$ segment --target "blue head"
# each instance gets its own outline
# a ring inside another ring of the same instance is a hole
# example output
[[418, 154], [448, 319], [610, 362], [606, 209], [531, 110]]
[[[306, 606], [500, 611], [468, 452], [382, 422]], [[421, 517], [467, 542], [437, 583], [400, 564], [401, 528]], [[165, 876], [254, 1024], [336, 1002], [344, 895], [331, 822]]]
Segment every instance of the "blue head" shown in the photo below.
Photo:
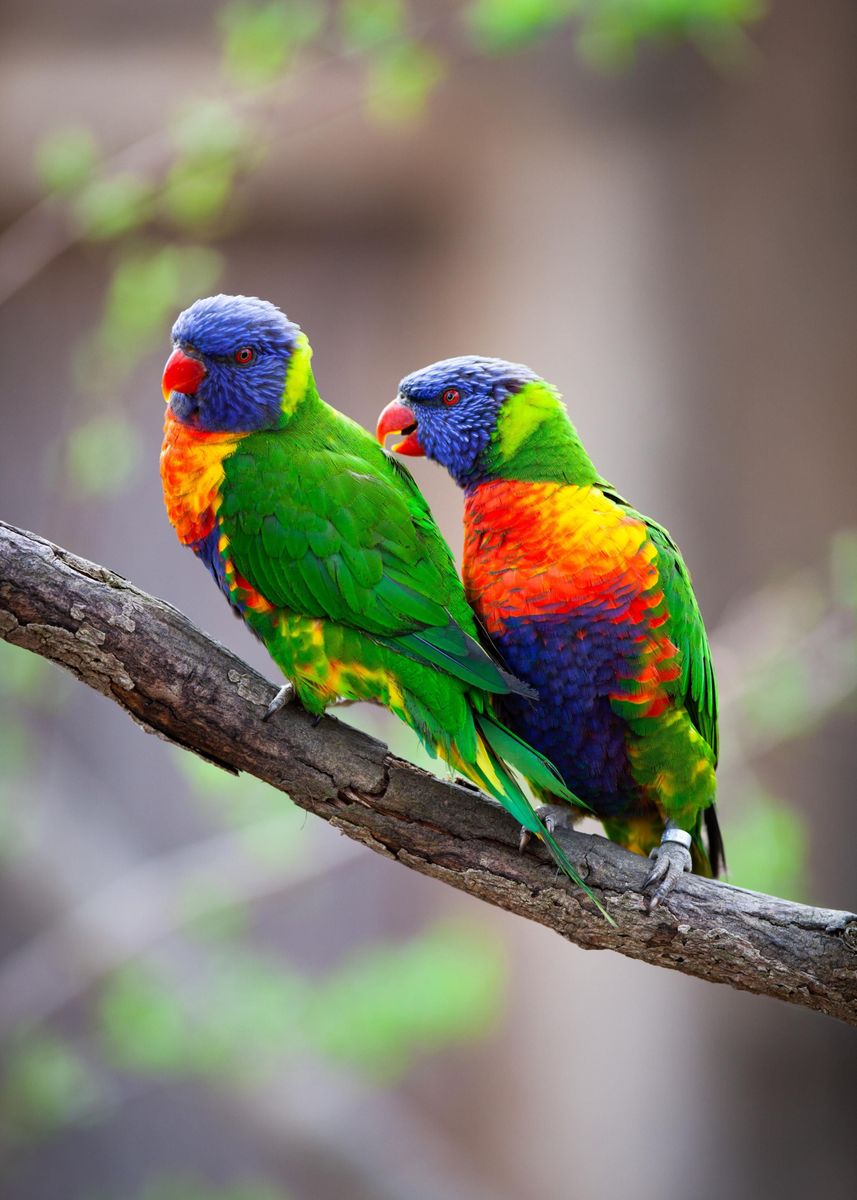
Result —
[[393, 448], [398, 452], [411, 455], [424, 454], [445, 466], [461, 487], [473, 486], [485, 478], [488, 468], [484, 454], [496, 428], [499, 414], [505, 402], [539, 377], [526, 366], [493, 358], [462, 356], [441, 361], [410, 374], [401, 381], [397, 398], [381, 413], [376, 434], [382, 443], [390, 433], [405, 433], [405, 439]]
[[302, 397], [310, 377], [309, 361], [311, 352], [305, 335], [274, 304], [254, 297], [219, 295], [198, 300], [178, 317], [171, 332], [174, 349], [164, 369], [162, 388], [174, 416], [182, 423], [204, 431], [246, 432], [281, 427]]

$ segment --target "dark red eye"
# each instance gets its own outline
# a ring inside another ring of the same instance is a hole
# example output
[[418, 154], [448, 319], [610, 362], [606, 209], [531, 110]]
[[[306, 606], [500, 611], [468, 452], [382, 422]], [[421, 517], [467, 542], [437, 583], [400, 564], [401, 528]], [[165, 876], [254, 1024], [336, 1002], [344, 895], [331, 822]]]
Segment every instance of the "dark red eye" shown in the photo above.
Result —
[[255, 357], [255, 352], [252, 347], [246, 346], [240, 348], [234, 352], [234, 361], [240, 365], [247, 365], [253, 361]]
[[442, 403], [446, 406], [453, 406], [459, 402], [460, 398], [460, 392], [456, 389], [451, 388], [445, 390], [442, 394]]

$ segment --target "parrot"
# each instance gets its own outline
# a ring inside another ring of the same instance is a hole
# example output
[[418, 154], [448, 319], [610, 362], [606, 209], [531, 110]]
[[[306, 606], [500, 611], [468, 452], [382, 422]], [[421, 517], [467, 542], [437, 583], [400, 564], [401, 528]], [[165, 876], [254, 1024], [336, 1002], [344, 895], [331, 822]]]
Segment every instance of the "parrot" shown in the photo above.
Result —
[[612, 922], [528, 800], [514, 771], [572, 800], [554, 767], [495, 717], [495, 697], [515, 692], [525, 705], [535, 702], [532, 688], [513, 677], [483, 645], [451, 553], [411, 475], [370, 433], [320, 398], [311, 367], [312, 352], [306, 334], [275, 305], [257, 297], [218, 295], [198, 300], [178, 316], [172, 328], [172, 350], [163, 370], [162, 391], [167, 404], [160, 464], [165, 505], [178, 539], [202, 561], [231, 606], [264, 645], [287, 680], [267, 709], [266, 718], [294, 699], [319, 720], [328, 706], [341, 701], [369, 701], [386, 707], [415, 731], [424, 746], [501, 803], [519, 823], [545, 842], [555, 862]]
[[[439, 361], [402, 378], [396, 398], [381, 412], [375, 433], [382, 446], [393, 433], [402, 438], [392, 449], [405, 456], [424, 455], [445, 467], [464, 493], [464, 583], [468, 601], [507, 669], [538, 692], [537, 704], [511, 692], [496, 697], [496, 711], [502, 722], [556, 765], [568, 790], [588, 803], [610, 840], [653, 859], [644, 886], [650, 912], [667, 897], [686, 870], [717, 877], [726, 861], [714, 803], [718, 752], [717, 691], [708, 639], [689, 573], [677, 545], [665, 528], [636, 510], [595, 470], [557, 389], [526, 366], [491, 357], [465, 356]], [[585, 811], [534, 783], [539, 798], [547, 802], [538, 811], [551, 831], [580, 819]]]

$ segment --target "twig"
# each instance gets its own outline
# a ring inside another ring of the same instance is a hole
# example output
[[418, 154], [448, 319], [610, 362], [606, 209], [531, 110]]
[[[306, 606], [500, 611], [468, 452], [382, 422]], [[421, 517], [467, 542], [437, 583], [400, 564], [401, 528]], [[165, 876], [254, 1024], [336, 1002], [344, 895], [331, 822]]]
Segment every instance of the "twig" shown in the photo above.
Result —
[[0, 636], [70, 669], [81, 680], [118, 703], [142, 726], [233, 771], [246, 771], [288, 793], [294, 802], [377, 852], [503, 908], [543, 924], [584, 948], [609, 948], [650, 963], [808, 1007], [857, 1026], [857, 915], [802, 905], [694, 877], [684, 877], [665, 907], [648, 916], [639, 892], [647, 869], [646, 861], [597, 836], [570, 833], [564, 840], [570, 856], [617, 922], [615, 930], [558, 875], [539, 846], [523, 856], [515, 852], [518, 830], [505, 812], [470, 789], [446, 783], [391, 755], [384, 745], [327, 716], [318, 727], [296, 706], [265, 725], [260, 718], [276, 689], [242, 661], [197, 629], [183, 614], [107, 570], [0, 521]]

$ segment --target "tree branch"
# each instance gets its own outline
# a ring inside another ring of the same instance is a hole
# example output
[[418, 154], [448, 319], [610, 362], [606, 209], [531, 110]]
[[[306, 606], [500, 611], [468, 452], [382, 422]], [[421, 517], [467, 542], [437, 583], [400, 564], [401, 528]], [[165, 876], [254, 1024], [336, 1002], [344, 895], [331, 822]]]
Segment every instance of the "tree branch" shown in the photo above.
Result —
[[383, 744], [327, 716], [318, 727], [295, 705], [264, 724], [260, 718], [276, 689], [243, 662], [194, 626], [183, 614], [105, 569], [0, 521], [0, 636], [70, 669], [80, 680], [119, 703], [141, 726], [232, 771], [247, 772], [289, 794], [294, 802], [377, 852], [486, 901], [547, 926], [585, 949], [612, 949], [633, 958], [814, 1009], [857, 1026], [857, 914], [806, 906], [686, 875], [665, 905], [648, 916], [640, 893], [647, 862], [598, 836], [574, 833], [562, 837], [570, 857], [618, 923], [614, 930], [557, 872], [540, 846], [518, 855], [518, 828], [503, 810], [471, 788], [442, 781], [391, 755]]

